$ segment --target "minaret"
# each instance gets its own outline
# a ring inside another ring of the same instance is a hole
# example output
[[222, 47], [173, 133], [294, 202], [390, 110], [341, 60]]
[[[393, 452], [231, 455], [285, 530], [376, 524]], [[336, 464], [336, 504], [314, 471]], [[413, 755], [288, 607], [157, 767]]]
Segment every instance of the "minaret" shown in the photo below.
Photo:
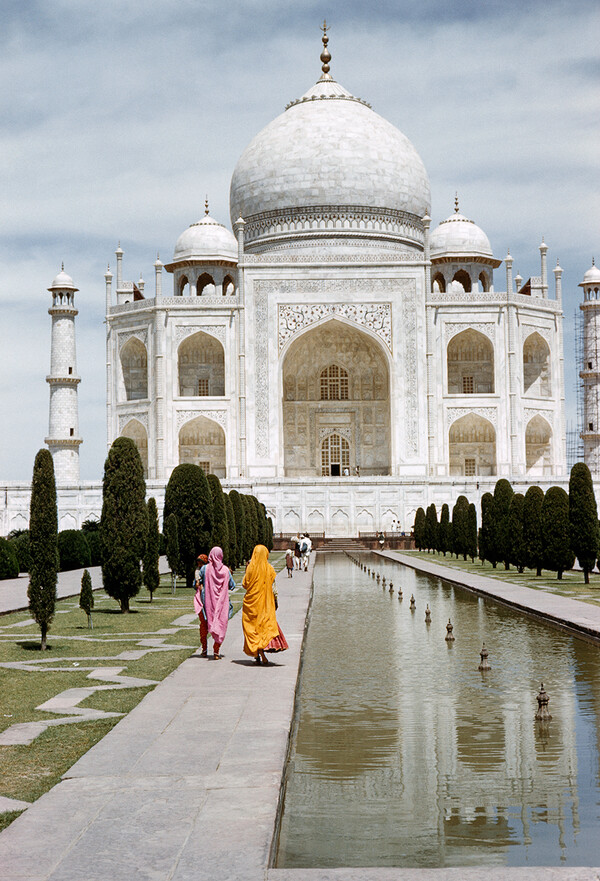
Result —
[[48, 311], [52, 318], [50, 374], [45, 378], [50, 387], [49, 432], [45, 441], [53, 457], [56, 483], [61, 484], [79, 485], [80, 480], [79, 459], [79, 445], [83, 442], [79, 436], [77, 387], [80, 381], [76, 364], [75, 319], [78, 312], [74, 304], [74, 295], [77, 290], [71, 278], [65, 273], [63, 264], [61, 272], [57, 275], [48, 289], [52, 295], [52, 305]]
[[580, 366], [580, 376], [583, 382], [583, 423], [581, 435], [584, 448], [584, 461], [588, 466], [594, 480], [600, 480], [600, 271], [593, 261], [592, 267], [585, 273], [583, 281], [579, 286], [583, 288], [584, 300], [580, 305], [583, 315], [583, 362]]

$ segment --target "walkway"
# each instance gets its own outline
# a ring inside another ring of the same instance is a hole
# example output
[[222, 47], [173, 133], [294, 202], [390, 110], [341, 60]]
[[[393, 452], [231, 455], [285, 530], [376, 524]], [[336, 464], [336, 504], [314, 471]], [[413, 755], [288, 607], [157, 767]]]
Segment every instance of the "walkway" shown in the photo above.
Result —
[[395, 560], [414, 569], [443, 579], [451, 583], [460, 585], [476, 592], [558, 625], [600, 640], [600, 607], [570, 598], [500, 580], [467, 572], [439, 563], [432, 562], [413, 555], [394, 551], [375, 552], [388, 559]]

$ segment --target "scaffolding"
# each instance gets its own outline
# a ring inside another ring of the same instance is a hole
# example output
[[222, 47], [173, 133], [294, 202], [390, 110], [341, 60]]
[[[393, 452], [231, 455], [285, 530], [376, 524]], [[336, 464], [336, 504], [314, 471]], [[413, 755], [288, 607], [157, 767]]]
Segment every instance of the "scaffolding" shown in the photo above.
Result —
[[582, 311], [575, 318], [575, 350], [576, 364], [578, 368], [576, 396], [578, 433], [582, 446], [575, 451], [589, 467], [595, 481], [600, 477], [600, 463], [598, 457], [600, 436], [600, 302]]

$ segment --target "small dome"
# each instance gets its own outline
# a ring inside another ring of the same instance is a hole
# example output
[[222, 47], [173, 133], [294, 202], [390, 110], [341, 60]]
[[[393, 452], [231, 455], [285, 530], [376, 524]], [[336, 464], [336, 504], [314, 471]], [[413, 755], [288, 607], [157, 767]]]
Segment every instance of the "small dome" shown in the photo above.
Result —
[[584, 273], [583, 285], [594, 284], [600, 283], [600, 269], [593, 263], [591, 267]]
[[443, 221], [439, 225], [432, 233], [430, 239], [430, 254], [432, 259], [448, 256], [459, 258], [482, 258], [488, 261], [494, 257], [489, 240], [483, 230], [472, 221], [456, 211], [455, 213]]
[[54, 279], [51, 285], [48, 289], [50, 291], [57, 289], [65, 290], [78, 291], [74, 284], [73, 279], [65, 272], [63, 267]]
[[224, 225], [219, 223], [207, 214], [198, 222], [190, 225], [179, 237], [175, 246], [173, 262], [179, 262], [187, 260], [194, 260], [204, 262], [215, 260], [226, 260], [232, 262], [237, 262], [238, 252], [238, 245], [235, 237]]

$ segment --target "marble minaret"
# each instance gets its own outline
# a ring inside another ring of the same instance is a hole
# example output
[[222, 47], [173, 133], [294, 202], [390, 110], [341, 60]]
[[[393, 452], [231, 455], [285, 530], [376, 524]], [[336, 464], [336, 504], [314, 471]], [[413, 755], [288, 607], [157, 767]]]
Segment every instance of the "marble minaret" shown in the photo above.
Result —
[[79, 437], [77, 388], [81, 378], [77, 375], [76, 358], [75, 319], [78, 312], [74, 304], [74, 295], [77, 290], [72, 280], [64, 271], [64, 265], [48, 289], [52, 295], [52, 305], [48, 310], [52, 320], [50, 374], [45, 378], [50, 387], [49, 422], [49, 433], [45, 441], [53, 457], [56, 482], [62, 485], [68, 484], [78, 486], [80, 481], [79, 447], [83, 440]]

